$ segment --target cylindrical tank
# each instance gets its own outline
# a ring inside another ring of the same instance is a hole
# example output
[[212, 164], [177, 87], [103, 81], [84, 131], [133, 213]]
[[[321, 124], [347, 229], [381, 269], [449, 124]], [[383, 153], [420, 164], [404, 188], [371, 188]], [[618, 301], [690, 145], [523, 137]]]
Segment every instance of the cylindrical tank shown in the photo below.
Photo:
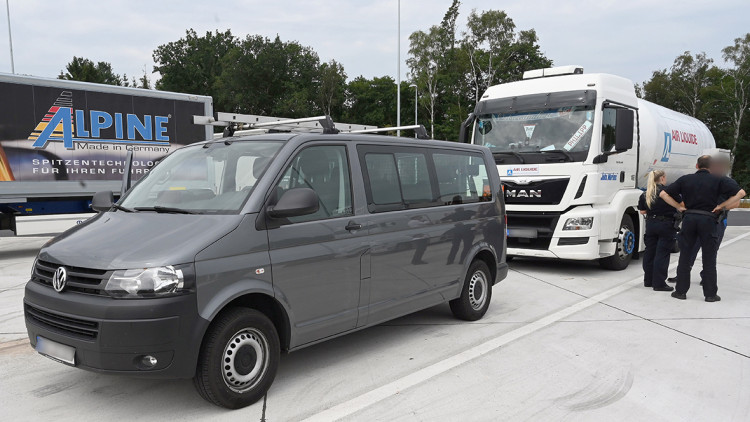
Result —
[[715, 148], [715, 140], [705, 124], [694, 118], [641, 99], [638, 99], [638, 110], [640, 129], [640, 148], [638, 178], [638, 187], [645, 188], [648, 172], [658, 169], [666, 171], [669, 184], [681, 176], [695, 171], [695, 165], [698, 157]]

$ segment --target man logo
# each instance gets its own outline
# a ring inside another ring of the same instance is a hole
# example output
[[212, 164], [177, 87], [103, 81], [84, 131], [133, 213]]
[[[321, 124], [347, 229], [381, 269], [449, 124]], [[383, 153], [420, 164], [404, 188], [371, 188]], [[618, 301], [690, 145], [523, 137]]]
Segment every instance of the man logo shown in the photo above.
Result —
[[66, 269], [63, 267], [59, 267], [55, 272], [52, 279], [52, 284], [54, 289], [58, 292], [62, 292], [66, 285], [67, 275]]
[[506, 190], [506, 197], [511, 198], [542, 198], [542, 190], [533, 190], [529, 189], [529, 190], [522, 189], [514, 190]]

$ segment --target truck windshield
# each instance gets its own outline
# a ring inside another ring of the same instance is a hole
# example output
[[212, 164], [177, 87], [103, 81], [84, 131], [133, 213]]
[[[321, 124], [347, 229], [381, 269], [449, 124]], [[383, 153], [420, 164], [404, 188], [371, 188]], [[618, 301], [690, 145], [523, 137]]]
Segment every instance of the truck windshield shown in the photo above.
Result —
[[582, 161], [586, 159], [590, 147], [594, 123], [594, 105], [586, 106], [571, 106], [507, 113], [495, 113], [479, 115], [475, 124], [474, 143], [489, 147], [499, 162], [504, 160], [498, 156], [507, 156], [513, 160], [528, 163], [541, 163], [550, 161], [548, 156], [554, 156], [561, 161]]
[[250, 194], [256, 183], [283, 143], [276, 141], [235, 141], [228, 144], [221, 142], [185, 147], [172, 153], [156, 166], [130, 190], [120, 203], [122, 207], [141, 212], [206, 213], [235, 213], [239, 211]]

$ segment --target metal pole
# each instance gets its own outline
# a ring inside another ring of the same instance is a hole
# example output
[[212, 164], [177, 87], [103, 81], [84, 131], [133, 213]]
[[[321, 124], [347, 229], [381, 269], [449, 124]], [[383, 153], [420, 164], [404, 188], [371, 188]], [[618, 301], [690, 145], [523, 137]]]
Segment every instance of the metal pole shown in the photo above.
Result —
[[[416, 84], [412, 84], [409, 86], [415, 88], [415, 100], [414, 111], [415, 119], [414, 124], [418, 126], [418, 88]], [[416, 138], [418, 137], [416, 131], [414, 137]]]
[[[397, 76], [396, 80], [397, 86], [397, 119], [396, 126], [399, 127], [401, 126], [400, 111], [400, 74], [400, 0], [398, 0], [398, 19], [397, 42]], [[400, 130], [397, 130], [397, 136], [400, 136]]]
[[12, 37], [11, 28], [10, 14], [9, 9], [9, 0], [6, 0], [6, 8], [8, 24], [9, 40], [10, 47], [11, 69], [13, 74], [15, 74], [14, 62], [13, 51]]

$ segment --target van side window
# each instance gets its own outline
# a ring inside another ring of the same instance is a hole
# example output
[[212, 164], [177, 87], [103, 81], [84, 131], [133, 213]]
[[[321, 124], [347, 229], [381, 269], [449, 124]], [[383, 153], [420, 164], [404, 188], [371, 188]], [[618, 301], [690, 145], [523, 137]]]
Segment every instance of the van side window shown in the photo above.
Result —
[[446, 205], [469, 203], [492, 200], [492, 192], [485, 162], [481, 155], [462, 151], [445, 151], [438, 153], [432, 153], [439, 185], [440, 202]]
[[314, 146], [303, 149], [294, 159], [276, 187], [274, 194], [276, 202], [288, 189], [301, 188], [309, 188], [315, 191], [319, 197], [319, 210], [315, 213], [302, 216], [287, 218], [293, 223], [349, 216], [353, 215], [352, 199], [349, 164], [345, 146], [327, 146]]
[[604, 108], [602, 115], [602, 152], [607, 152], [614, 151], [616, 143], [616, 118], [617, 110], [612, 108]]
[[380, 212], [404, 209], [420, 208], [438, 205], [433, 182], [432, 182], [428, 165], [428, 157], [425, 152], [413, 149], [406, 149], [396, 148], [397, 152], [393, 152], [395, 148], [367, 147], [360, 147], [360, 158], [365, 169], [366, 189], [368, 201], [368, 208], [370, 212]]

